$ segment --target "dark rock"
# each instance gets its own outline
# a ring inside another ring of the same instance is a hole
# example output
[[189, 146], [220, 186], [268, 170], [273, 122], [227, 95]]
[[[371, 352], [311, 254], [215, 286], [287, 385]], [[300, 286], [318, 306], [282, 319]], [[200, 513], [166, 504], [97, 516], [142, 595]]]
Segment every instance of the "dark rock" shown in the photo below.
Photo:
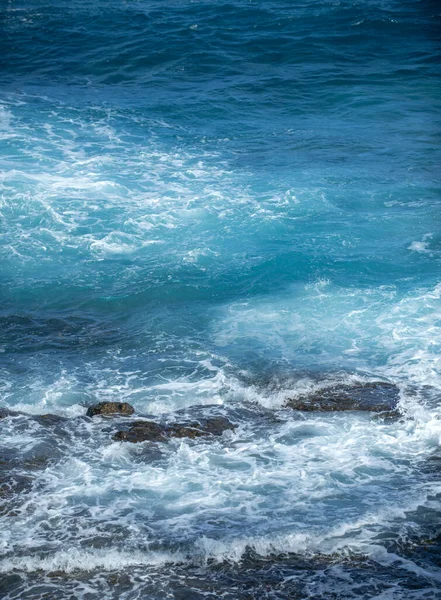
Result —
[[5, 417], [17, 416], [21, 414], [20, 412], [10, 410], [6, 408], [0, 408], [0, 419], [7, 418]]
[[132, 581], [129, 575], [125, 573], [115, 572], [117, 573], [112, 573], [107, 576], [107, 583], [113, 587], [118, 586], [127, 586], [127, 587], [131, 586], [132, 582]]
[[169, 438], [187, 438], [194, 439], [199, 437], [218, 436], [227, 430], [234, 430], [235, 426], [224, 417], [209, 418], [202, 424], [199, 423], [163, 425], [149, 421], [135, 421], [131, 423], [129, 429], [118, 431], [113, 438], [116, 441], [126, 441], [134, 443], [149, 441], [165, 441]]
[[193, 423], [188, 426], [180, 425], [171, 425], [166, 428], [166, 433], [168, 437], [184, 438], [185, 437], [192, 439], [199, 437], [207, 436], [207, 432], [201, 429], [201, 426], [197, 423]]
[[134, 413], [134, 409], [131, 405], [127, 403], [109, 402], [101, 402], [96, 405], [89, 407], [86, 414], [89, 418], [98, 415], [111, 415], [115, 414], [126, 415], [131, 415]]
[[397, 405], [399, 393], [398, 389], [395, 385], [388, 383], [379, 381], [352, 385], [340, 385], [329, 387], [309, 396], [304, 396], [297, 398], [288, 400], [286, 406], [295, 410], [306, 411], [320, 411], [324, 412], [347, 411], [358, 411], [387, 412], [394, 411]]
[[131, 426], [129, 430], [118, 431], [113, 438], [116, 441], [126, 441], [136, 443], [146, 441], [161, 441], [165, 436], [165, 427], [153, 422], [143, 421], [136, 421], [131, 424]]
[[51, 571], [46, 573], [46, 576], [50, 578], [63, 578], [66, 576], [66, 572], [59, 570], [55, 570], [57, 571]]
[[207, 420], [204, 425], [204, 430], [213, 435], [222, 435], [224, 431], [230, 430], [234, 431], [236, 427], [227, 419], [224, 417], [215, 417]]
[[30, 471], [42, 470], [49, 466], [53, 459], [47, 456], [35, 456], [28, 459], [23, 460], [22, 465], [23, 469]]
[[37, 415], [35, 416], [35, 420], [41, 424], [47, 426], [57, 425], [66, 422], [68, 419], [65, 417], [53, 414], [47, 413], [49, 414]]
[[69, 418], [58, 415], [49, 413], [40, 415], [26, 413], [22, 412], [14, 411], [4, 408], [0, 408], [0, 420], [9, 417], [13, 417], [20, 416], [31, 421], [35, 421], [41, 425], [48, 426], [55, 426], [67, 422]]
[[384, 423], [388, 423], [393, 422], [399, 419], [403, 416], [401, 412], [397, 409], [398, 410], [393, 410], [377, 411], [375, 415], [371, 418], [375, 421], [378, 421]]

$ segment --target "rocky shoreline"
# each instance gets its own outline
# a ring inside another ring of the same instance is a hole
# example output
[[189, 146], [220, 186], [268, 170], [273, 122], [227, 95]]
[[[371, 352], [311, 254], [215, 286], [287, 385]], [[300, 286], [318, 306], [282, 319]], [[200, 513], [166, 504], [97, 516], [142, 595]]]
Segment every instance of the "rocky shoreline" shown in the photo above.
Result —
[[[103, 432], [110, 432], [109, 441], [118, 442], [141, 443], [145, 442], [164, 443], [173, 438], [194, 440], [200, 438], [213, 439], [237, 428], [237, 424], [222, 415], [199, 415], [192, 419], [185, 418], [178, 422], [173, 421], [159, 422], [140, 414], [134, 421], [135, 408], [126, 402], [101, 402], [88, 407], [85, 414], [81, 419], [94, 420], [99, 419], [107, 424]], [[352, 385], [340, 385], [330, 386], [312, 394], [288, 399], [284, 408], [300, 412], [328, 412], [357, 411], [371, 412], [381, 417], [399, 417], [400, 413], [397, 409], [398, 397], [398, 388], [390, 383], [378, 381]], [[0, 512], [5, 512], [1, 505], [13, 496], [26, 491], [33, 479], [27, 473], [44, 468], [52, 459], [44, 454], [23, 459], [0, 456]], [[0, 420], [8, 418], [25, 417], [45, 427], [62, 429], [69, 422], [69, 418], [53, 414], [35, 415], [0, 407]], [[20, 474], [11, 478], [11, 472], [18, 466], [22, 469]], [[115, 423], [115, 427], [108, 427], [109, 422]], [[280, 421], [274, 418], [272, 423], [276, 424]]]
[[[35, 415], [4, 408], [0, 409], [0, 420], [17, 419], [16, 424], [31, 431], [36, 423], [50, 434], [42, 447], [32, 456], [2, 452], [0, 459], [0, 515], [13, 518], [19, 515], [16, 499], [30, 497], [29, 491], [36, 482], [36, 474], [57, 460], [57, 451], [69, 451], [73, 435], [83, 436], [85, 444], [91, 436], [97, 436], [98, 446], [115, 443], [145, 444], [145, 448], [132, 449], [136, 455], [150, 461], [154, 453], [166, 451], [165, 444], [172, 440], [215, 441], [223, 438], [227, 444], [234, 438], [224, 434], [238, 430], [238, 426], [254, 418], [258, 427], [270, 427], [276, 430], [285, 424], [284, 418], [301, 422], [312, 413], [328, 414], [359, 411], [371, 415], [374, 420], [401, 416], [398, 407], [399, 389], [391, 383], [376, 381], [363, 384], [329, 386], [308, 395], [288, 397], [281, 410], [266, 409], [254, 405], [239, 407], [196, 406], [170, 415], [162, 419], [138, 413], [132, 405], [125, 402], [102, 402], [86, 407], [83, 415], [72, 418], [50, 414]], [[338, 554], [297, 554], [290, 552], [261, 557], [248, 550], [238, 563], [208, 561], [204, 568], [191, 563], [175, 564], [172, 569], [186, 580], [191, 575], [197, 597], [215, 598], [219, 584], [225, 588], [226, 597], [247, 600], [247, 585], [242, 583], [244, 576], [257, 583], [263, 598], [267, 585], [278, 586], [288, 598], [303, 598], [303, 582], [298, 579], [303, 577], [306, 585], [310, 577], [319, 577], [319, 573], [326, 573], [328, 578], [333, 576], [333, 569], [340, 569], [363, 581], [366, 573], [383, 573], [386, 579], [391, 572], [366, 556]], [[109, 571], [95, 567], [90, 570], [41, 570], [25, 574], [29, 580], [44, 581], [47, 590], [56, 582], [64, 587], [74, 589], [79, 581], [94, 581], [101, 578], [105, 589], [121, 592], [131, 589], [133, 582], [146, 567], [137, 565]], [[405, 555], [419, 560], [427, 554], [431, 562], [439, 548], [439, 537], [433, 539], [416, 541], [415, 548], [405, 546]], [[15, 569], [0, 578], [0, 588], [22, 586], [21, 571]], [[414, 585], [413, 579], [409, 576], [406, 586]], [[169, 566], [163, 566], [158, 572], [168, 572]], [[217, 578], [216, 586], [211, 586], [212, 577]], [[56, 431], [56, 444], [51, 438]], [[176, 449], [172, 445], [169, 452], [174, 453]], [[179, 593], [179, 582], [174, 583]], [[389, 551], [396, 551], [395, 545]]]
[[[171, 438], [186, 438], [191, 439], [220, 436], [227, 431], [234, 431], [237, 426], [224, 416], [200, 417], [196, 420], [186, 420], [182, 422], [157, 422], [141, 415], [135, 420], [129, 420], [135, 413], [135, 408], [127, 402], [109, 402], [96, 403], [88, 407], [84, 417], [91, 419], [101, 418], [105, 420], [119, 418], [127, 419], [111, 436], [112, 441], [137, 443], [142, 442], [164, 442]], [[370, 412], [387, 417], [400, 415], [398, 408], [399, 389], [394, 384], [380, 381], [347, 385], [337, 385], [325, 387], [319, 392], [287, 399], [284, 408], [291, 409], [300, 412], [330, 412], [357, 411]], [[62, 424], [69, 418], [52, 414], [33, 415], [0, 407], [0, 419], [25, 415], [47, 426]]]

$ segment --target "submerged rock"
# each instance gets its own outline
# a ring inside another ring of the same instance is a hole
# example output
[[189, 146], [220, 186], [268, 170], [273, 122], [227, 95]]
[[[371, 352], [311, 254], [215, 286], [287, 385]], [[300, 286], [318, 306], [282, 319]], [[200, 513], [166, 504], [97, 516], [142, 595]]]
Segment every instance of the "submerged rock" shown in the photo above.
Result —
[[325, 412], [348, 411], [359, 411], [388, 412], [395, 411], [398, 401], [399, 389], [393, 384], [379, 381], [366, 383], [350, 385], [337, 385], [326, 388], [309, 396], [303, 396], [288, 400], [286, 406], [295, 410], [306, 411], [320, 411]]
[[20, 502], [20, 496], [30, 490], [32, 486], [33, 478], [28, 474], [24, 474], [16, 469], [10, 461], [0, 458], [0, 517], [7, 516], [17, 516], [16, 509]]
[[224, 431], [236, 429], [234, 425], [224, 417], [216, 417], [207, 420], [202, 424], [198, 422], [187, 424], [178, 424], [164, 425], [149, 421], [136, 421], [132, 422], [129, 429], [118, 431], [114, 436], [114, 441], [127, 441], [133, 443], [148, 441], [165, 441], [169, 438], [188, 438], [193, 439], [198, 437], [215, 436], [220, 436]]
[[0, 420], [9, 417], [14, 417], [18, 416], [35, 421], [42, 425], [46, 425], [48, 426], [55, 425], [66, 422], [69, 418], [58, 415], [50, 413], [39, 415], [35, 414], [16, 411], [4, 408], [0, 408]]
[[92, 417], [98, 415], [111, 415], [116, 414], [127, 415], [131, 415], [135, 412], [133, 407], [129, 403], [107, 402], [101, 402], [97, 404], [88, 408], [86, 415], [89, 417]]

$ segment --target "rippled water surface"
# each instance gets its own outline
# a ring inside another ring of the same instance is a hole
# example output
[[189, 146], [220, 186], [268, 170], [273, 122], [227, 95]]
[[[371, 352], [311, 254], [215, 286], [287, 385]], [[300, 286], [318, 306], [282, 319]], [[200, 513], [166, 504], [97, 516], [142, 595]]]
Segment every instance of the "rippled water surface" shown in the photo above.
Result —
[[[203, 1], [5, 0], [0, 7], [0, 559], [0, 596], [9, 599], [42, 598], [185, 600], [434, 599], [441, 594], [441, 276], [440, 77], [441, 7], [434, 0], [259, 0]], [[101, 401], [129, 402], [139, 415], [161, 423], [181, 423], [223, 415], [237, 427], [221, 436], [131, 444], [112, 440], [128, 418], [86, 418], [87, 407]], [[357, 389], [373, 382], [390, 383], [399, 408], [395, 413], [299, 411], [286, 406], [289, 399], [314, 399], [331, 387]]]

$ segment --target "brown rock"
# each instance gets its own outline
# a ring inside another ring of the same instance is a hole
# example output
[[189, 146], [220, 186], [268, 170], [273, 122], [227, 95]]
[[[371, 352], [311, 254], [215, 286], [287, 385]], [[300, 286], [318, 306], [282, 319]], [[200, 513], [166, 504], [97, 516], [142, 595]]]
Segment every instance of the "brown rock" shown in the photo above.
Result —
[[205, 437], [214, 435], [218, 436], [227, 430], [234, 430], [235, 426], [225, 418], [221, 417], [218, 417], [206, 420], [204, 424], [196, 423], [191, 423], [187, 425], [175, 424], [167, 425], [163, 425], [149, 421], [136, 421], [132, 422], [129, 429], [118, 431], [114, 436], [114, 441], [126, 441], [134, 443], [149, 441], [165, 441], [169, 438], [187, 438], [194, 439], [198, 437]]
[[126, 441], [136, 443], [146, 441], [160, 441], [164, 439], [165, 435], [165, 427], [153, 422], [145, 421], [136, 421], [131, 424], [130, 430], [123, 430], [119, 431], [115, 434], [113, 439], [116, 441]]
[[127, 403], [109, 402], [102, 402], [88, 408], [86, 415], [92, 417], [98, 415], [112, 415], [116, 414], [125, 415], [131, 415], [134, 413], [134, 409], [131, 405]]
[[208, 434], [200, 428], [202, 427], [197, 423], [193, 423], [188, 426], [178, 425], [171, 425], [166, 428], [166, 435], [169, 437], [183, 438], [186, 437], [192, 439], [204, 436]]

